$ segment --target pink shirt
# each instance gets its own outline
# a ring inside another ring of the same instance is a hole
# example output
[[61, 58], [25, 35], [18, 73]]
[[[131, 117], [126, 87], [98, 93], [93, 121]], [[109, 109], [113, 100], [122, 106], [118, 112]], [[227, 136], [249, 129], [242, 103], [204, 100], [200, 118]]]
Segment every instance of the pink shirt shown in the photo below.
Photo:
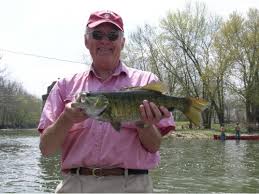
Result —
[[[72, 128], [70, 129], [63, 145], [62, 146], [62, 170], [78, 167], [116, 167], [140, 169], [148, 169], [156, 167], [160, 160], [159, 152], [153, 153], [148, 152], [142, 145], [139, 139], [138, 134], [134, 125], [122, 125], [120, 132], [115, 131], [108, 122], [102, 122], [90, 118], [80, 123], [74, 124]], [[82, 73], [76, 74], [72, 77], [59, 80], [55, 85], [51, 91], [43, 109], [38, 129], [41, 132], [56, 120], [63, 110], [66, 103], [75, 100], [75, 95], [82, 91], [90, 92], [97, 91], [115, 91], [125, 87], [139, 86], [143, 86], [153, 81], [157, 81], [158, 79], [154, 74], [147, 72], [131, 68], [121, 64], [110, 78], [103, 82], [100, 81], [92, 69]], [[172, 116], [171, 118], [163, 119], [158, 125], [159, 128], [162, 134], [165, 134], [174, 128], [175, 124]]]

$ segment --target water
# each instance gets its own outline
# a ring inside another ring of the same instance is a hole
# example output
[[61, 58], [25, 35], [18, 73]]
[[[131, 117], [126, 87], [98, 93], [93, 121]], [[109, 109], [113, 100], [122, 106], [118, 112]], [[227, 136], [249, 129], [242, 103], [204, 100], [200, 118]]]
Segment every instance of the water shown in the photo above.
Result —
[[24, 192], [28, 193], [41, 192], [53, 192], [53, 189], [58, 183], [61, 178], [59, 171], [59, 161], [58, 157], [46, 158], [41, 156], [38, 146], [39, 144], [39, 135], [35, 129], [29, 130], [0, 130], [0, 192]]
[[[198, 192], [225, 192], [242, 193], [240, 192], [252, 193], [259, 192], [259, 141], [225, 141], [225, 142], [210, 140], [183, 140], [179, 139], [165, 138], [161, 148], [161, 165], [150, 173], [153, 179], [155, 192], [171, 192], [175, 193]], [[38, 148], [39, 140], [39, 136], [36, 130], [0, 130], [0, 192], [24, 192], [28, 193], [43, 192], [41, 193], [53, 192], [56, 186], [61, 179], [59, 168], [59, 156], [48, 158], [42, 157]]]

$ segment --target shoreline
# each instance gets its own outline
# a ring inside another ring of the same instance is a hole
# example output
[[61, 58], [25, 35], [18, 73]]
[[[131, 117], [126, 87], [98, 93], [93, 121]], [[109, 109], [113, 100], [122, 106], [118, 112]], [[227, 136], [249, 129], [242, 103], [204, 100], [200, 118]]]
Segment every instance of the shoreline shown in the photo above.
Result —
[[218, 133], [218, 132], [211, 130], [181, 130], [177, 131], [178, 130], [174, 131], [169, 134], [168, 133], [168, 137], [180, 139], [213, 139], [213, 135]]
[[[213, 134], [214, 135], [220, 135], [220, 133], [221, 132], [210, 129], [211, 130], [207, 129], [199, 130], [191, 129], [193, 130], [177, 130], [172, 132], [165, 136], [166, 137], [181, 139], [210, 139], [214, 140]], [[242, 131], [240, 135], [259, 135], [259, 133], [242, 133]], [[226, 136], [231, 135], [235, 135], [235, 133], [233, 133], [225, 132]]]

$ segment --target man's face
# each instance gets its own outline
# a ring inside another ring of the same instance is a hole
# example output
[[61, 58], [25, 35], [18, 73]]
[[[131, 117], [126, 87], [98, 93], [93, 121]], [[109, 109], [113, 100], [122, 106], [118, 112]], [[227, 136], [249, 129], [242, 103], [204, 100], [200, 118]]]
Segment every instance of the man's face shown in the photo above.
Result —
[[[89, 31], [85, 38], [85, 44], [87, 48], [88, 48], [93, 60], [94, 65], [97, 71], [98, 70], [113, 70], [118, 64], [120, 58], [120, 54], [122, 49], [124, 45], [125, 39], [122, 34], [122, 32], [118, 31], [116, 27], [112, 24], [108, 23], [104, 23], [90, 30]], [[117, 35], [119, 37], [116, 39]]]

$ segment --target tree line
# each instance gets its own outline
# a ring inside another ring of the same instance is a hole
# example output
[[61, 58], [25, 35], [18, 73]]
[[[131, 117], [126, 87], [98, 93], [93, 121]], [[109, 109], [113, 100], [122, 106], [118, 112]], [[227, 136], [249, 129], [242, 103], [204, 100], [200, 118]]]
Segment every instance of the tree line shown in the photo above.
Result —
[[22, 86], [21, 84], [15, 81], [9, 80], [6, 74], [6, 69], [0, 66], [0, 129], [7, 128], [36, 128], [39, 121], [41, 110], [41, 100], [34, 96], [29, 94]]
[[164, 18], [161, 19], [158, 26], [146, 24], [143, 26], [138, 26], [136, 31], [132, 33], [124, 49], [123, 58], [126, 63], [137, 68], [154, 72], [160, 79], [167, 83], [170, 94], [180, 96], [189, 96], [200, 97], [206, 99], [210, 102], [210, 106], [203, 114], [203, 123], [206, 128], [210, 128], [213, 122], [218, 122], [222, 125], [227, 122], [233, 121], [246, 122], [250, 127], [259, 121], [259, 10], [255, 8], [250, 8], [245, 16], [235, 11], [226, 19], [216, 15], [209, 14], [205, 4], [197, 2], [196, 4], [186, 4], [185, 10], [168, 11]]

